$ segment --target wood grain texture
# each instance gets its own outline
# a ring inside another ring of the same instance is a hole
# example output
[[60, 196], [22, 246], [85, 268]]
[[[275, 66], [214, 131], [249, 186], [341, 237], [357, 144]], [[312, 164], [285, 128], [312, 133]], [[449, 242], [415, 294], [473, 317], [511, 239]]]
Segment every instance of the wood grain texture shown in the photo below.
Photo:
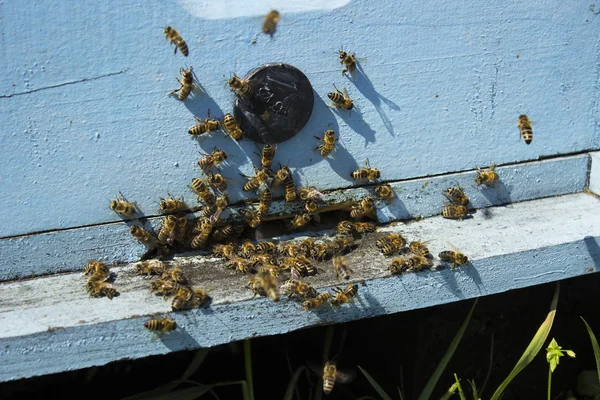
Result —
[[[0, 86], [2, 145], [0, 237], [89, 225], [120, 220], [106, 205], [119, 190], [139, 203], [144, 213], [153, 210], [158, 197], [167, 193], [190, 196], [186, 185], [200, 173], [195, 165], [199, 150], [208, 151], [218, 145], [233, 155], [223, 173], [236, 181], [229, 193], [235, 201], [241, 198], [239, 170], [251, 174], [250, 158], [257, 162], [254, 144], [244, 141], [239, 145], [218, 133], [198, 146], [185, 132], [194, 123], [193, 114], [203, 118], [208, 108], [216, 118], [231, 110], [233, 96], [223, 85], [231, 71], [240, 75], [265, 62], [287, 62], [304, 71], [315, 88], [316, 101], [312, 119], [299, 135], [279, 147], [276, 162], [290, 163], [297, 181], [327, 190], [353, 185], [348, 174], [368, 158], [387, 181], [466, 170], [496, 162], [501, 164], [600, 148], [598, 111], [600, 58], [599, 20], [584, 1], [574, 5], [555, 0], [481, 5], [442, 1], [398, 5], [393, 1], [356, 1], [335, 10], [285, 14], [273, 39], [260, 33], [260, 17], [207, 20], [194, 16], [174, 1], [119, 4], [103, 0], [90, 4], [55, 4], [36, 0], [27, 8], [11, 1], [0, 8], [2, 23]], [[207, 94], [183, 103], [165, 94], [176, 87], [179, 67], [193, 65]], [[362, 71], [351, 80], [341, 77], [336, 51], [343, 45], [364, 59]], [[339, 132], [340, 142], [334, 157], [324, 160], [312, 150], [316, 144], [312, 136], [330, 128]], [[351, 113], [339, 113], [326, 106], [333, 83], [348, 89], [358, 108]], [[167, 23], [178, 29], [190, 46], [190, 57], [175, 56], [161, 31]], [[519, 140], [516, 116], [525, 112], [534, 123], [534, 141], [529, 147]], [[8, 40], [15, 31], [20, 40]]]
[[[452, 244], [469, 256], [473, 264], [453, 271], [448, 268], [390, 278], [386, 269], [390, 260], [369, 249], [374, 243], [369, 237], [349, 258], [355, 273], [352, 281], [365, 280], [366, 286], [360, 286], [356, 300], [338, 309], [327, 308], [305, 313], [296, 302], [283, 300], [277, 304], [262, 298], [251, 300], [251, 293], [242, 287], [246, 278], [224, 270], [219, 261], [197, 258], [177, 260], [197, 286], [206, 288], [214, 299], [210, 307], [171, 315], [178, 321], [178, 330], [157, 340], [143, 328], [144, 315], [167, 312], [170, 305], [147, 291], [149, 280], [133, 275], [130, 266], [115, 269], [120, 295], [112, 300], [88, 298], [83, 289], [84, 278], [80, 272], [18, 282], [0, 284], [3, 295], [0, 302], [0, 381], [87, 367], [125, 358], [135, 358], [185, 349], [208, 347], [250, 337], [279, 334], [314, 325], [349, 321], [472, 298], [590, 273], [600, 270], [600, 200], [589, 194], [576, 194], [492, 208], [486, 214], [479, 212], [471, 219], [460, 222], [434, 217], [406, 225], [397, 224], [379, 231], [400, 231], [410, 239], [427, 240], [434, 255]], [[321, 265], [323, 272], [307, 280], [320, 288], [339, 284], [329, 265]]]

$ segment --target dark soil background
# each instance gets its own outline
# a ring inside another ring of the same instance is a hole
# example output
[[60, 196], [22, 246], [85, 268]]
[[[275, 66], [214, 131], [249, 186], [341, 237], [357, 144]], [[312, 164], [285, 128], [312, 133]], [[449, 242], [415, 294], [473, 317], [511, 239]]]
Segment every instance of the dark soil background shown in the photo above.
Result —
[[[456, 303], [344, 324], [334, 325], [330, 357], [338, 356], [338, 368], [356, 372], [356, 380], [344, 385], [338, 384], [326, 399], [352, 399], [364, 396], [379, 397], [355, 366], [360, 365], [395, 399], [399, 399], [397, 387], [403, 386], [404, 399], [415, 399], [434, 370], [473, 304], [473, 299]], [[462, 380], [463, 388], [468, 388], [467, 379], [473, 379], [480, 389], [490, 372], [482, 398], [487, 400], [510, 371], [547, 315], [556, 284], [548, 284], [487, 297], [480, 299], [464, 337], [443, 376], [432, 398], [439, 398], [453, 383], [455, 372]], [[0, 384], [0, 399], [65, 398], [114, 399], [139, 393], [180, 378], [196, 353], [192, 351], [175, 353], [138, 360], [126, 360], [112, 363], [105, 366]], [[577, 353], [577, 359], [563, 358], [553, 377], [553, 399], [564, 399], [569, 389], [575, 392], [577, 376], [582, 369], [596, 369], [588, 334], [579, 316], [585, 317], [598, 336], [600, 330], [599, 297], [600, 273], [562, 281], [557, 314], [549, 339], [555, 337], [560, 345]], [[255, 399], [282, 399], [291, 378], [291, 371], [312, 362], [322, 368], [323, 347], [329, 327], [321, 326], [272, 337], [258, 338], [251, 340]], [[211, 349], [204, 362], [189, 380], [206, 384], [244, 379], [244, 355], [242, 342]], [[535, 360], [509, 386], [502, 400], [523, 399], [545, 399], [548, 368], [543, 349]], [[317, 375], [311, 372], [302, 374], [298, 382], [300, 399], [315, 399], [316, 386], [322, 385]], [[220, 399], [242, 399], [240, 385], [214, 389]], [[493, 336], [493, 359], [490, 370], [490, 353]], [[179, 389], [193, 386], [183, 383]], [[210, 393], [201, 398], [214, 398]]]

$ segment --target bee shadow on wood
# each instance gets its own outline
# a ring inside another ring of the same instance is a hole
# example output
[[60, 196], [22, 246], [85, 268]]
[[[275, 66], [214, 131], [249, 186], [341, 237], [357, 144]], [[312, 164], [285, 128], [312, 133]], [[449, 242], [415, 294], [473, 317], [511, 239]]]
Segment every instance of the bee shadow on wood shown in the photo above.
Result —
[[[202, 347], [186, 330], [185, 327], [181, 326], [180, 322], [177, 320], [177, 327], [174, 331], [168, 332], [160, 336], [159, 339], [162, 343], [164, 345], [171, 351], [189, 350], [196, 349]], [[188, 322], [191, 324], [194, 322], [190, 321]]]
[[357, 68], [352, 75], [352, 78], [348, 77], [365, 98], [373, 104], [383, 123], [390, 135], [395, 136], [395, 134], [393, 126], [382, 106], [382, 102], [386, 104], [391, 109], [395, 111], [401, 111], [400, 107], [392, 101], [383, 96], [376, 91], [371, 81], [366, 75], [359, 64], [357, 62]]
[[594, 263], [595, 268], [596, 270], [600, 269], [600, 246], [598, 243], [596, 238], [589, 236], [585, 236], [584, 240], [589, 254]]
[[336, 108], [336, 111], [339, 116], [348, 126], [350, 128], [361, 136], [365, 138], [365, 148], [368, 143], [375, 143], [375, 136], [376, 132], [364, 121], [361, 114], [356, 107], [349, 111], [342, 109]]
[[387, 202], [383, 200], [379, 200], [376, 204], [376, 211], [377, 221], [380, 223], [388, 223], [395, 220], [408, 220], [413, 218], [416, 216], [411, 215], [407, 208], [399, 197], [397, 193], [394, 193], [394, 197], [391, 202]]
[[379, 315], [386, 314], [386, 310], [376, 298], [372, 296], [369, 290], [362, 287], [368, 284], [364, 283], [359, 285], [358, 299], [357, 301], [361, 303], [367, 303], [360, 311], [360, 318], [363, 318], [371, 316], [375, 316]]
[[483, 185], [479, 189], [480, 193], [487, 199], [490, 204], [494, 206], [499, 205], [508, 204], [512, 203], [510, 188], [507, 188], [502, 181], [498, 181], [495, 186], [490, 187]]
[[[205, 119], [207, 117], [209, 109], [211, 118], [216, 118], [222, 120], [224, 114], [222, 110], [200, 83], [196, 80], [193, 82], [200, 88], [194, 91], [190, 97], [183, 101], [184, 106], [195, 116], [201, 119]], [[171, 96], [177, 101], [179, 101], [176, 96]], [[190, 127], [195, 123], [191, 122]], [[192, 117], [190, 121], [194, 121]]]

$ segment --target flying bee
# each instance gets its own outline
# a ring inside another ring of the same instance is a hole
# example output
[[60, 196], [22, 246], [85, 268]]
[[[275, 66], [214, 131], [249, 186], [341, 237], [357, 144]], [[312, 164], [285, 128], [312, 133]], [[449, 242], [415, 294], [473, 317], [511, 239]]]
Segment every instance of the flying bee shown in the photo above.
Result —
[[207, 179], [207, 183], [213, 188], [222, 192], [226, 190], [227, 188], [227, 180], [220, 173], [216, 173], [216, 174], [212, 172], [208, 174]]
[[495, 172], [496, 164], [492, 164], [489, 168], [483, 171], [478, 168], [477, 175], [474, 182], [478, 185], [494, 186], [499, 180], [499, 175]]
[[272, 146], [268, 144], [265, 144], [263, 148], [262, 154], [261, 157], [261, 163], [264, 169], [265, 168], [270, 168], [272, 164], [273, 160], [277, 147], [278, 146]]
[[200, 233], [195, 236], [192, 240], [191, 245], [192, 248], [203, 248], [206, 243], [213, 229], [213, 224], [208, 219], [202, 222], [200, 228]]
[[177, 231], [176, 229], [178, 222], [177, 218], [173, 215], [169, 215], [162, 219], [163, 224], [158, 234], [158, 240], [162, 243], [166, 243], [170, 245], [174, 243], [176, 237]]
[[241, 175], [247, 178], [250, 178], [243, 187], [243, 191], [253, 191], [257, 189], [267, 181], [269, 177], [269, 173], [267, 168], [263, 168], [262, 170], [258, 170], [255, 166], [255, 172], [257, 174], [253, 177], [249, 177], [244, 175]]
[[458, 186], [448, 188], [443, 194], [445, 197], [455, 204], [465, 206], [469, 203], [469, 199], [460, 186], [461, 185], [456, 185]]
[[468, 210], [466, 206], [459, 205], [455, 205], [444, 202], [445, 206], [442, 211], [442, 217], [449, 219], [457, 219], [461, 220], [468, 215]]
[[265, 18], [262, 28], [263, 33], [268, 34], [272, 36], [275, 32], [277, 23], [280, 21], [280, 15], [278, 11], [274, 10], [273, 10], [269, 12]]
[[227, 153], [223, 150], [219, 150], [215, 148], [211, 153], [204, 156], [198, 161], [198, 165], [205, 171], [216, 166], [221, 163], [225, 161], [228, 157]]
[[328, 244], [330, 248], [334, 254], [344, 252], [349, 249], [354, 245], [354, 238], [351, 236], [338, 236], [337, 238]]
[[353, 107], [353, 101], [349, 97], [347, 90], [343, 87], [343, 92], [338, 89], [334, 83], [334, 89], [337, 91], [328, 93], [328, 97], [332, 102], [330, 106], [332, 105], [338, 108], [342, 108], [350, 111]]
[[86, 265], [84, 268], [84, 275], [89, 275], [89, 274], [93, 275], [96, 273], [109, 274], [109, 268], [105, 263], [98, 261], [94, 260], [90, 260]]
[[388, 202], [392, 201], [392, 200], [394, 196], [394, 192], [390, 184], [385, 184], [377, 186], [376, 185], [375, 192], [378, 197]]
[[354, 224], [354, 228], [357, 233], [360, 233], [375, 232], [376, 228], [376, 224], [372, 222], [355, 222]]
[[334, 298], [330, 300], [331, 306], [340, 306], [346, 303], [356, 295], [358, 291], [358, 285], [354, 285], [348, 284], [346, 288], [342, 290], [341, 288], [337, 287], [332, 289], [335, 293]]
[[[195, 116], [193, 117], [197, 122], [197, 124], [191, 127], [188, 131], [189, 135], [196, 137], [203, 134], [212, 132], [217, 131], [220, 127], [220, 123], [218, 120], [210, 118], [210, 110], [206, 119], [202, 120]], [[224, 158], [226, 160], [226, 154]]]
[[521, 137], [524, 139], [525, 143], [529, 145], [532, 141], [533, 137], [533, 131], [531, 126], [531, 122], [525, 114], [519, 116], [518, 121], [518, 129], [519, 127]]
[[128, 202], [124, 196], [119, 192], [115, 200], [110, 201], [109, 208], [115, 212], [119, 214], [123, 215], [127, 217], [131, 217], [137, 213], [136, 201]]
[[233, 228], [232, 224], [228, 224], [216, 229], [212, 232], [212, 236], [215, 241], [222, 241], [232, 236], [233, 234]]
[[314, 149], [319, 150], [324, 158], [334, 151], [334, 147], [336, 142], [336, 136], [334, 130], [325, 130], [323, 139], [316, 136], [313, 136], [322, 143]]
[[190, 187], [193, 192], [198, 195], [198, 199], [202, 201], [205, 204], [211, 206], [215, 204], [215, 197], [213, 193], [209, 189], [205, 182], [200, 178], [192, 178], [192, 182]]
[[342, 71], [342, 75], [346, 73], [346, 72], [353, 73], [356, 69], [356, 62], [355, 53], [348, 53], [342, 49], [338, 51], [340, 62], [340, 64], [344, 65], [344, 69]]
[[166, 280], [170, 280], [176, 283], [182, 284], [186, 284], [188, 280], [187, 279], [187, 278], [181, 269], [177, 268], [166, 269], [161, 278], [161, 279]]
[[169, 96], [178, 92], [178, 99], [182, 101], [187, 99], [194, 89], [194, 81], [193, 68], [191, 67], [187, 70], [180, 68], [180, 72], [182, 79], [176, 78], [180, 85], [180, 88], [172, 90], [168, 93], [168, 97]]
[[166, 271], [166, 267], [164, 263], [159, 260], [153, 259], [151, 260], [143, 261], [136, 263], [136, 273], [139, 275], [145, 275], [149, 276], [154, 275], [162, 275]]
[[243, 136], [243, 132], [238, 121], [234, 118], [232, 114], [228, 113], [224, 115], [223, 124], [227, 132], [233, 139], [237, 141], [241, 140]]
[[240, 79], [237, 75], [233, 74], [233, 76], [229, 79], [227, 83], [229, 84], [231, 90], [235, 92], [239, 96], [248, 97], [252, 97], [253, 91], [247, 80]]
[[213, 250], [212, 254], [219, 257], [224, 257], [228, 258], [232, 257], [235, 253], [236, 249], [234, 245], [231, 243], [227, 244], [219, 244], [213, 245]]
[[264, 273], [258, 273], [257, 276], [251, 279], [252, 283], [253, 290], [255, 291], [255, 294], [262, 294], [256, 292], [258, 291], [254, 289], [256, 285], [260, 285], [260, 287], [267, 297], [273, 301], [276, 302], [280, 300], [279, 288], [275, 279], [271, 274], [262, 272]]
[[456, 268], [458, 266], [467, 264], [469, 261], [467, 256], [460, 252], [456, 250], [446, 250], [439, 253], [438, 257], [443, 261], [450, 262], [453, 264], [452, 269]]
[[371, 168], [367, 159], [364, 167], [356, 170], [351, 173], [351, 177], [355, 180], [368, 180], [375, 181], [380, 178], [380, 171], [374, 168]]
[[[267, 273], [272, 276], [275, 280], [279, 280], [280, 275], [284, 270], [284, 268], [266, 261], [256, 261], [256, 265], [258, 265], [258, 273]], [[272, 259], [272, 256], [262, 255], [253, 255], [253, 259], [262, 257], [266, 256], [267, 258]]]
[[421, 256], [426, 258], [430, 258], [431, 256], [430, 252], [428, 248], [424, 242], [418, 241], [412, 241], [408, 246], [413, 253]]
[[164, 28], [164, 34], [166, 35], [166, 39], [170, 41], [172, 45], [175, 44], [175, 48], [174, 53], [176, 54], [178, 48], [182, 54], [187, 57], [189, 53], [188, 47], [184, 39], [182, 38], [177, 30], [169, 26]]
[[163, 318], [154, 318], [149, 320], [144, 323], [144, 327], [150, 331], [159, 332], [162, 334], [176, 329], [177, 325], [175, 320], [166, 316]]
[[340, 278], [340, 277], [345, 280], [349, 280], [350, 278], [350, 273], [353, 272], [348, 266], [344, 257], [339, 255], [335, 255], [332, 259], [332, 263], [337, 277]]
[[280, 166], [280, 167], [276, 173], [272, 182], [271, 187], [276, 187], [283, 183], [285, 183], [291, 176], [291, 172], [288, 166], [282, 165], [284, 166]]
[[247, 224], [252, 228], [256, 228], [261, 223], [261, 219], [256, 212], [253, 211], [249, 209], [245, 209], [244, 208], [243, 213], [244, 222]]
[[304, 202], [305, 207], [305, 210], [309, 213], [313, 214], [317, 213], [319, 207], [317, 201], [314, 199], [309, 199]]
[[301, 299], [308, 299], [316, 297], [318, 294], [315, 288], [305, 282], [297, 280], [292, 279], [285, 281], [282, 285], [282, 289], [284, 292], [289, 294], [288, 297], [296, 296]]
[[132, 236], [145, 245], [152, 245], [157, 241], [157, 237], [152, 233], [148, 231], [143, 228], [133, 224], [130, 228], [130, 232]]
[[192, 290], [189, 286], [185, 286], [178, 291], [172, 301], [172, 310], [177, 311], [182, 310], [187, 307], [188, 303], [191, 298], [193, 294]]
[[271, 191], [267, 188], [265, 188], [259, 196], [259, 203], [258, 210], [257, 212], [259, 217], [262, 217], [267, 214], [270, 208], [272, 201], [272, 195]]
[[317, 295], [316, 297], [306, 300], [302, 305], [303, 308], [307, 311], [309, 311], [319, 307], [322, 305], [327, 303], [327, 302], [331, 297], [331, 293], [327, 291]]
[[375, 204], [375, 200], [372, 196], [367, 196], [361, 200], [358, 204], [354, 206], [350, 214], [351, 218], [357, 219], [367, 215], [372, 214], [375, 210], [374, 206]]
[[266, 241], [265, 242], [261, 242], [256, 245], [255, 249], [256, 253], [260, 254], [273, 253], [277, 250], [277, 247], [275, 243]]
[[350, 235], [354, 232], [355, 228], [355, 224], [353, 222], [345, 220], [346, 221], [343, 221], [339, 222], [336, 229], [339, 234], [346, 235]]
[[104, 282], [99, 281], [95, 281], [90, 291], [90, 297], [100, 297], [104, 296], [109, 298], [110, 300], [118, 294], [118, 291], [111, 284]]
[[307, 224], [312, 219], [312, 215], [309, 213], [305, 213], [303, 214], [299, 214], [295, 215], [291, 222], [290, 220], [290, 225], [292, 229], [299, 228]]

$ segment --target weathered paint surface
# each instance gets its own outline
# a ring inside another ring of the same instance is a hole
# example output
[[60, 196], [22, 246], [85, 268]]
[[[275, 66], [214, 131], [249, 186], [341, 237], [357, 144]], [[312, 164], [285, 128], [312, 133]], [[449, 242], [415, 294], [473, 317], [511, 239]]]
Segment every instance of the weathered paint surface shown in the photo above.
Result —
[[600, 195], [600, 152], [595, 152], [590, 154], [591, 162], [589, 177], [589, 190], [598, 195]]
[[[390, 204], [379, 202], [377, 214], [380, 223], [401, 219], [409, 219], [419, 216], [426, 217], [440, 214], [445, 199], [441, 193], [448, 187], [460, 184], [470, 198], [472, 207], [481, 208], [563, 194], [581, 192], [586, 188], [589, 156], [581, 155], [507, 166], [497, 168], [501, 181], [496, 187], [475, 187], [473, 180], [477, 172], [466, 172], [398, 182], [392, 184], [395, 194], [394, 201]], [[81, 269], [89, 259], [97, 259], [110, 263], [135, 261], [147, 250], [129, 234], [129, 224], [120, 222], [105, 225], [85, 227], [0, 240], [0, 281]], [[373, 193], [373, 187], [336, 191], [324, 194], [323, 199], [324, 203], [354, 200]], [[272, 211], [289, 213], [302, 212], [302, 203], [295, 208], [282, 201], [272, 205]], [[158, 231], [162, 222], [157, 218], [146, 221], [145, 228]]]
[[[302, 133], [280, 146], [276, 161], [290, 164], [298, 181], [326, 190], [352, 185], [349, 174], [367, 158], [391, 180], [466, 170], [496, 162], [500, 164], [600, 148], [598, 111], [600, 58], [599, 19], [584, 1], [573, 4], [557, 0], [478, 5], [456, 1], [410, 2], [398, 7], [396, 1], [355, 1], [334, 10], [286, 13], [273, 39], [259, 32], [262, 18], [201, 19], [175, 1], [120, 4], [104, 0], [90, 4], [35, 1], [26, 7], [11, 1], [1, 7], [0, 123], [2, 146], [0, 237], [120, 220], [106, 205], [119, 190], [152, 216], [159, 195], [189, 195], [186, 185], [200, 173], [195, 165], [200, 147], [185, 133], [194, 122], [192, 114], [204, 117], [208, 108], [218, 118], [231, 109], [233, 95], [222, 85], [232, 71], [241, 75], [265, 62], [286, 62], [304, 70], [315, 88], [316, 101], [312, 119]], [[229, 192], [234, 200], [241, 198], [239, 170], [249, 175], [255, 146], [248, 142], [237, 144], [218, 133], [200, 145], [205, 152], [219, 145], [232, 155], [223, 173], [237, 180]], [[193, 65], [206, 94], [184, 103], [165, 95], [175, 87], [179, 67]], [[340, 140], [336, 153], [325, 161], [311, 149], [317, 144], [312, 136], [330, 127], [339, 132]], [[338, 112], [326, 107], [333, 83], [347, 87], [358, 108], [351, 113]], [[353, 80], [342, 77], [336, 51], [343, 45], [365, 59]], [[190, 57], [175, 56], [161, 30], [168, 23], [179, 30], [190, 46]], [[526, 112], [534, 123], [534, 141], [529, 147], [520, 141], [515, 119]], [[16, 31], [20, 40], [10, 39]]]
[[[87, 298], [72, 284], [78, 279], [83, 283], [81, 274], [70, 274], [27, 281], [2, 284], [3, 297], [0, 301], [0, 380], [9, 380], [102, 364], [122, 358], [134, 358], [192, 348], [213, 346], [250, 337], [284, 333], [312, 325], [349, 321], [487, 295], [590, 273], [600, 270], [600, 200], [588, 194], [577, 194], [489, 209], [487, 213], [479, 212], [471, 219], [460, 222], [446, 220], [436, 217], [405, 225], [400, 224], [385, 230], [400, 230], [409, 238], [428, 240], [433, 254], [448, 247], [449, 243], [458, 247], [472, 259], [472, 265], [455, 270], [445, 269], [390, 278], [380, 257], [364, 263], [366, 275], [357, 274], [356, 280], [366, 279], [366, 286], [361, 286], [356, 301], [337, 309], [326, 308], [308, 313], [300, 310], [298, 303], [285, 301], [274, 303], [264, 299], [249, 300], [249, 292], [233, 285], [214, 289], [214, 302], [211, 307], [184, 313], [172, 313], [181, 328], [157, 341], [142, 327], [146, 313], [165, 313], [169, 304], [148, 294], [146, 280], [127, 278], [125, 270], [120, 270], [116, 282], [122, 281], [122, 295], [112, 300]], [[318, 287], [329, 286], [334, 282], [324, 280]], [[215, 284], [198, 279], [200, 286]], [[25, 300], [14, 300], [18, 292]], [[61, 292], [60, 297], [54, 294], [53, 289]], [[207, 265], [197, 265], [200, 271]]]

